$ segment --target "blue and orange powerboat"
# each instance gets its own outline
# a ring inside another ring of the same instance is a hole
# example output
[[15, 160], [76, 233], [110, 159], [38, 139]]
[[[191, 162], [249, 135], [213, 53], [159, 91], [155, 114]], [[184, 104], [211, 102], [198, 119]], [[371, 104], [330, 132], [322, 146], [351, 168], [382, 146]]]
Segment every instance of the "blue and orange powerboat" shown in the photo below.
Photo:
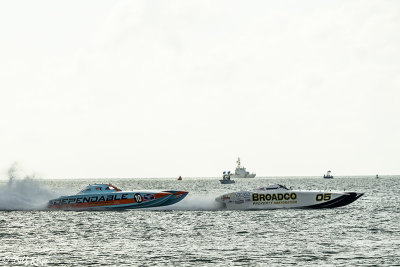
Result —
[[87, 186], [76, 195], [63, 196], [49, 201], [48, 208], [51, 209], [76, 210], [93, 210], [116, 209], [131, 209], [157, 207], [175, 204], [185, 198], [188, 192], [184, 191], [123, 191], [111, 184], [94, 184]]

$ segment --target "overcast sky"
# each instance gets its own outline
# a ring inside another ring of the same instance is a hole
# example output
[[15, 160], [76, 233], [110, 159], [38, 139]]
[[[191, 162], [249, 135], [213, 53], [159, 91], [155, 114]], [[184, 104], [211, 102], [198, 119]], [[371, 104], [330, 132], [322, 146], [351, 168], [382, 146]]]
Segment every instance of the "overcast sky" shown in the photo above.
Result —
[[234, 170], [236, 158], [240, 156], [244, 165], [259, 176], [298, 175], [321, 175], [330, 169], [334, 175], [381, 174], [400, 174], [400, 1], [157, 1], [39, 1], [0, 1], [0, 161], [1, 177], [6, 177], [6, 170], [14, 162], [44, 178], [107, 177], [178, 177], [219, 176], [223, 170]]

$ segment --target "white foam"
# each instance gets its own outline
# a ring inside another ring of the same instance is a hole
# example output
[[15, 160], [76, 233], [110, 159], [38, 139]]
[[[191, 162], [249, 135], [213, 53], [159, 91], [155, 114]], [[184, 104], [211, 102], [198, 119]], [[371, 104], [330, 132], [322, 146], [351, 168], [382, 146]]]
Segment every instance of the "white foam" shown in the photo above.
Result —
[[204, 211], [213, 210], [219, 210], [223, 208], [223, 206], [219, 203], [215, 201], [215, 195], [192, 195], [189, 193], [187, 197], [181, 201], [175, 204], [169, 206], [165, 206], [161, 207], [151, 208], [151, 210], [194, 210], [192, 211], [200, 210]]
[[45, 209], [47, 205], [48, 200], [54, 197], [54, 193], [49, 190], [38, 181], [34, 179], [34, 176], [26, 176], [23, 178], [18, 178], [18, 170], [16, 164], [12, 164], [14, 165], [8, 170], [8, 182], [0, 186], [0, 210], [36, 210]]

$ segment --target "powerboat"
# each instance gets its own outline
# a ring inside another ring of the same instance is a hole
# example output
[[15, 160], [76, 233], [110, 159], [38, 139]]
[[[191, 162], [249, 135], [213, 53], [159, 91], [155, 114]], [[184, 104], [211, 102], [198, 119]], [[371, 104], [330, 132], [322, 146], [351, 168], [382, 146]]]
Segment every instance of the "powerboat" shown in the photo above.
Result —
[[95, 184], [87, 186], [76, 195], [62, 196], [58, 198], [50, 200], [48, 204], [49, 209], [83, 210], [126, 209], [131, 209], [155, 207], [172, 205], [184, 199], [188, 193], [184, 191], [153, 191], [149, 192], [145, 191], [124, 191], [111, 184]]
[[275, 184], [248, 191], [243, 191], [228, 193], [220, 196], [214, 199], [228, 209], [247, 210], [281, 209], [292, 208], [314, 209], [325, 208], [334, 208], [347, 205], [353, 202], [363, 195], [365, 193], [332, 191], [300, 190], [294, 190], [279, 184]]
[[231, 175], [229, 170], [226, 174], [225, 170], [223, 173], [223, 179], [221, 180], [219, 180], [221, 184], [232, 184], [236, 182], [233, 180], [231, 180]]
[[255, 173], [251, 173], [247, 171], [245, 167], [241, 165], [240, 157], [238, 157], [237, 164], [237, 168], [236, 166], [235, 173], [231, 176], [234, 178], [253, 178], [257, 175]]

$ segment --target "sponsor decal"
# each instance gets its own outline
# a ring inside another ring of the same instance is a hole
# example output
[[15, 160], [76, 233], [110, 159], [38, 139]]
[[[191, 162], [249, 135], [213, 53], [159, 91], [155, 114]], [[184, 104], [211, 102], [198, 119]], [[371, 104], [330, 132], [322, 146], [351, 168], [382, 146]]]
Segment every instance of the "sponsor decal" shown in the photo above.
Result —
[[140, 195], [142, 194], [136, 193], [134, 196], [135, 199], [137, 203], [141, 203], [143, 200], [142, 196]]
[[253, 202], [264, 201], [279, 201], [284, 200], [288, 201], [291, 200], [295, 200], [297, 197], [296, 193], [288, 193], [268, 194], [264, 194], [254, 193], [253, 192], [252, 197]]
[[297, 202], [297, 200], [291, 200], [289, 201], [274, 201], [276, 202], [268, 201], [263, 201], [259, 202], [261, 201], [254, 202], [251, 204], [256, 205], [264, 205], [281, 204], [296, 204]]
[[251, 193], [249, 192], [237, 192], [239, 193], [235, 193], [236, 198], [249, 198], [251, 197]]
[[143, 197], [144, 200], [153, 200], [155, 198], [153, 194], [144, 194]]
[[101, 202], [119, 200], [128, 199], [128, 194], [114, 194], [112, 195], [91, 196], [74, 197], [58, 199], [53, 200], [49, 201], [49, 205], [64, 205], [80, 203]]

